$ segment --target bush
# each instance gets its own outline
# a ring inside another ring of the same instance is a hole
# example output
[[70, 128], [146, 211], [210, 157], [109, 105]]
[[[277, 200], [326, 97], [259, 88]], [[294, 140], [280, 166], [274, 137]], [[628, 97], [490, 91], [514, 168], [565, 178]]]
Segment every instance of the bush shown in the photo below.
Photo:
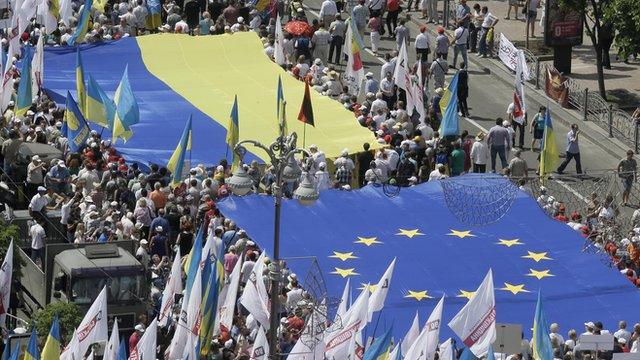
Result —
[[58, 314], [60, 322], [60, 331], [63, 344], [69, 341], [73, 335], [73, 333], [82, 320], [83, 315], [79, 307], [75, 303], [59, 302], [55, 302], [47, 305], [37, 313], [34, 319], [36, 328], [40, 336], [47, 336], [49, 332], [55, 314]]

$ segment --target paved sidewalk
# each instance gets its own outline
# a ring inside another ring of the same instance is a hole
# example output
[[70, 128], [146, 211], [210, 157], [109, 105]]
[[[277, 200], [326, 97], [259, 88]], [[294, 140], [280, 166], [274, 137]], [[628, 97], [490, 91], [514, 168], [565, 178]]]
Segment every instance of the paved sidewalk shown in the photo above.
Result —
[[[617, 59], [617, 51], [614, 44], [610, 53], [612, 70], [605, 69], [605, 85], [610, 101], [618, 104], [621, 109], [632, 112], [640, 103], [640, 61], [631, 59], [628, 65]], [[495, 29], [498, 40], [498, 34], [502, 33], [519, 47], [524, 47], [526, 34], [524, 15], [519, 11], [517, 21], [513, 9], [509, 20], [506, 20], [508, 1], [490, 0], [468, 0], [468, 4], [471, 8], [476, 3], [488, 7], [490, 12], [500, 19]], [[588, 88], [593, 91], [598, 91], [595, 52], [589, 38], [585, 33], [582, 46], [574, 47], [572, 59], [572, 73], [570, 77], [578, 82], [581, 87]], [[551, 63], [553, 54], [552, 49], [544, 47], [544, 42], [540, 20], [544, 9], [539, 8], [535, 26], [535, 38], [530, 38], [530, 48], [534, 53], [548, 55]], [[420, 22], [418, 13], [410, 12], [412, 18]], [[438, 1], [439, 11], [444, 9], [444, 1]], [[451, 0], [450, 6], [454, 8], [453, 2], [455, 1], [457, 7], [457, 0]]]

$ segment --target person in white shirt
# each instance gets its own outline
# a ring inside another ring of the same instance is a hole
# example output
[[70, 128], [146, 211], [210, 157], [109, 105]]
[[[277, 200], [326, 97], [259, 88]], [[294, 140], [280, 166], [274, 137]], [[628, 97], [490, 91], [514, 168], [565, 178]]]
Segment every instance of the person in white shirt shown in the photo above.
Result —
[[444, 179], [448, 177], [445, 172], [445, 168], [443, 164], [437, 164], [435, 170], [432, 171], [429, 175], [429, 180], [427, 181], [439, 180]]
[[249, 14], [252, 16], [249, 26], [251, 30], [255, 32], [259, 32], [260, 25], [262, 24], [262, 20], [257, 10], [256, 9], [252, 9]]
[[559, 327], [557, 323], [552, 323], [550, 326], [550, 331], [549, 336], [552, 342], [554, 348], [556, 348], [565, 343], [564, 338], [558, 333], [559, 329]]
[[487, 161], [489, 157], [488, 147], [484, 142], [484, 133], [480, 132], [477, 135], [471, 149], [470, 154], [471, 159], [473, 166], [473, 173], [483, 173], [486, 171], [486, 167]]
[[244, 262], [242, 263], [240, 275], [240, 280], [241, 284], [246, 284], [249, 280], [251, 274], [253, 270], [255, 265], [256, 257], [255, 252], [251, 251]]
[[31, 238], [31, 252], [30, 257], [36, 265], [41, 266], [43, 259], [43, 249], [45, 245], [45, 241], [46, 235], [43, 225], [44, 221], [42, 218], [35, 218], [35, 223], [31, 226], [29, 230], [29, 234]]
[[318, 169], [321, 163], [326, 163], [326, 158], [324, 152], [319, 150], [318, 149], [317, 145], [313, 144], [309, 147], [309, 151], [311, 155], [311, 159], [313, 160], [312, 169], [314, 170]]
[[416, 58], [420, 57], [422, 59], [426, 60], [430, 52], [430, 42], [428, 36], [426, 32], [427, 28], [425, 24], [420, 27], [420, 33], [416, 37], [414, 42], [414, 46], [416, 53]]
[[377, 114], [379, 109], [382, 109], [384, 113], [388, 113], [388, 109], [387, 102], [383, 100], [383, 95], [380, 91], [375, 95], [376, 99], [372, 102], [370, 112], [372, 114]]
[[626, 329], [627, 326], [626, 321], [620, 321], [619, 324], [619, 330], [617, 330], [614, 334], [615, 337], [619, 339], [625, 339], [625, 340], [628, 344], [631, 337], [631, 333], [627, 330]]
[[325, 0], [322, 4], [320, 9], [319, 16], [323, 23], [327, 26], [329, 26], [335, 18], [336, 14], [338, 13], [336, 3], [332, 0]]
[[318, 166], [318, 170], [314, 173], [315, 179], [315, 184], [317, 192], [331, 188], [331, 182], [329, 174], [326, 170], [326, 162], [321, 162]]
[[28, 207], [29, 213], [34, 219], [39, 217], [43, 219], [47, 210], [46, 207], [49, 201], [45, 195], [47, 191], [45, 187], [39, 186], [37, 189], [37, 194], [33, 196], [30, 202]]
[[[365, 180], [367, 184], [379, 184], [383, 182], [383, 178], [382, 170], [378, 168], [377, 169], [377, 165], [375, 161], [371, 161], [370, 166], [370, 167], [365, 173]], [[385, 176], [384, 176], [385, 179], [387, 177]]]
[[461, 54], [462, 59], [462, 63], [461, 68], [467, 68], [468, 63], [467, 60], [467, 45], [469, 36], [469, 32], [468, 28], [461, 23], [458, 27], [454, 32], [454, 47], [453, 68], [457, 68], [457, 62], [458, 54]]
[[348, 151], [349, 150], [345, 149], [341, 151], [341, 156], [333, 162], [336, 168], [336, 169], [344, 165], [349, 172], [353, 172], [355, 168], [354, 162], [349, 157]]

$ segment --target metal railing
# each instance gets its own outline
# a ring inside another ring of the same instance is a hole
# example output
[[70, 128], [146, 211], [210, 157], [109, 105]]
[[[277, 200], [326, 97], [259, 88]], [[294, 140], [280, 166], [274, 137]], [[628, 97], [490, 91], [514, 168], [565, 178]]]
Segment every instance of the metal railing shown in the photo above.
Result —
[[[629, 113], [616, 108], [601, 97], [599, 93], [595, 92], [583, 87], [576, 80], [566, 77], [565, 85], [568, 89], [568, 103], [570, 108], [579, 112], [583, 121], [589, 121], [593, 122], [608, 132], [609, 137], [618, 139], [633, 149], [638, 154], [640, 150], [640, 140], [638, 124]], [[525, 48], [518, 47], [519, 50], [523, 50], [528, 66], [532, 73], [531, 79], [528, 81], [535, 85], [536, 89], [544, 88], [546, 79], [547, 69], [551, 70], [555, 70], [553, 64], [541, 62], [535, 54]], [[499, 50], [499, 42], [494, 41], [494, 54], [497, 55]]]

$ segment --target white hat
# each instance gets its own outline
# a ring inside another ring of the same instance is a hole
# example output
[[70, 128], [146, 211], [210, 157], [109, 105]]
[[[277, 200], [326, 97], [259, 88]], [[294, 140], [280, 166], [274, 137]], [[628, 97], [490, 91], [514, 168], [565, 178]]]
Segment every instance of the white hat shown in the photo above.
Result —
[[621, 337], [618, 338], [618, 343], [622, 344], [626, 344], [626, 342], [627, 342], [625, 338]]
[[237, 20], [238, 23], [242, 23], [244, 22], [244, 18], [242, 17], [238, 17]]
[[163, 230], [162, 226], [156, 226], [155, 231], [158, 232], [163, 232]]
[[135, 329], [136, 331], [144, 333], [145, 329], [143, 325], [139, 324], [138, 323], [135, 327]]
[[117, 205], [118, 207], [118, 202], [116, 201], [112, 201], [110, 204], [110, 206], [116, 207]]
[[32, 116], [36, 114], [32, 111], [30, 110], [29, 109], [26, 113], [27, 116]]
[[594, 328], [595, 326], [595, 324], [594, 323], [590, 321], [591, 322], [584, 323], [585, 326], [590, 328]]
[[31, 160], [34, 161], [41, 161], [40, 157], [38, 156], [40, 155], [36, 155], [32, 156]]
[[12, 100], [10, 101], [9, 102], [8, 106], [10, 106], [10, 107], [15, 105], [14, 101]]
[[231, 349], [233, 346], [233, 341], [234, 340], [230, 339], [228, 340], [224, 343], [224, 347], [228, 349]]
[[365, 75], [365, 77], [370, 78], [368, 77], [373, 77], [373, 73], [371, 72], [367, 72]]
[[320, 65], [322, 64], [322, 60], [320, 58], [316, 58], [314, 62], [316, 65]]
[[58, 166], [64, 168], [66, 168], [66, 165], [64, 161], [63, 160], [59, 160], [58, 162]]
[[42, 129], [42, 127], [38, 126], [35, 128], [35, 132], [40, 132], [44, 131]]
[[436, 166], [437, 169], [440, 169], [444, 167], [444, 165], [440, 163], [439, 162]]
[[148, 243], [148, 241], [144, 239], [142, 239], [141, 241], [140, 239], [140, 244], [143, 245], [147, 245]]
[[343, 157], [347, 157], [348, 155], [348, 149], [343, 149], [341, 153], [342, 158]]
[[92, 135], [97, 135], [98, 134], [96, 130], [91, 130], [90, 133]]
[[37, 189], [38, 192], [45, 192], [48, 190], [43, 186], [39, 186]]

